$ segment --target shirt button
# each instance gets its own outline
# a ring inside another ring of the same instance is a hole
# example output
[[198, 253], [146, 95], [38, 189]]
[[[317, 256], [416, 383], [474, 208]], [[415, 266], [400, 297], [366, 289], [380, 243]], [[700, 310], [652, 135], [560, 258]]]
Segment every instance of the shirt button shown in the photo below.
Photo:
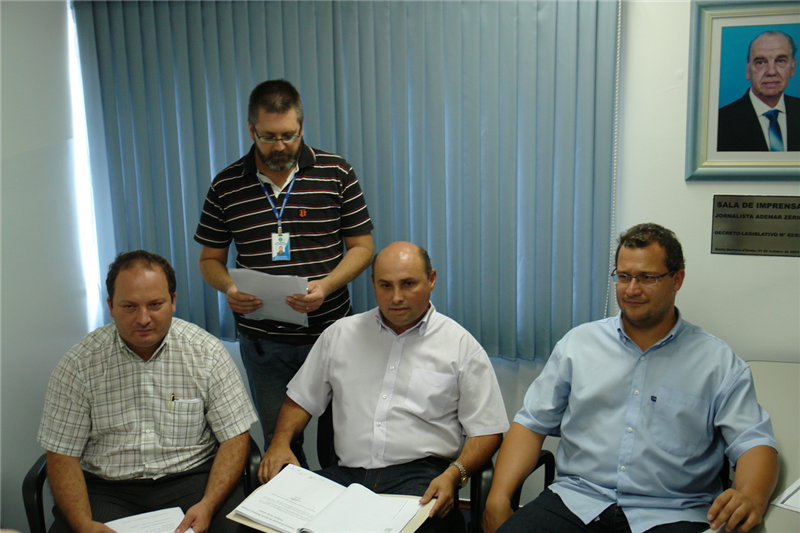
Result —
[[641, 356], [640, 359], [642, 361], [646, 360], [645, 359], [645, 356]]
[[382, 398], [385, 399], [387, 398], [387, 395], [383, 395]]
[[623, 466], [619, 469], [623, 472], [627, 471], [626, 470], [626, 467], [624, 466]]
[[636, 390], [633, 392], [635, 393], [633, 394], [638, 396], [640, 393], [638, 390]]
[[633, 432], [633, 428], [629, 427], [627, 430], [628, 434], [629, 433]]
[[396, 368], [394, 366], [390, 366], [390, 371], [392, 371]]
[[381, 424], [379, 421], [376, 425], [377, 425], [378, 428], [379, 426], [380, 428]]

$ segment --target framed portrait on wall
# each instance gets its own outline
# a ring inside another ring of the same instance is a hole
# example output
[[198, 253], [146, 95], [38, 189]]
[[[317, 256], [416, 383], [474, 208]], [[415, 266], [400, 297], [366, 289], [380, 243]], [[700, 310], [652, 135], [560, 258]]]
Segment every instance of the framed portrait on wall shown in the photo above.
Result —
[[797, 1], [701, 1], [692, 1], [686, 171], [686, 179], [747, 180], [800, 180], [800, 72], [797, 68], [796, 43], [800, 42], [800, 12]]

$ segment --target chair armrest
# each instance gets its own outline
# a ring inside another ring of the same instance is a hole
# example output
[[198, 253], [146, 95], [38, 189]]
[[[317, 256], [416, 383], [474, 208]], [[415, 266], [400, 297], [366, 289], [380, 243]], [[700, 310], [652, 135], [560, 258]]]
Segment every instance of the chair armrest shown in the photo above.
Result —
[[46, 462], [47, 454], [42, 454], [32, 466], [24, 477], [22, 485], [22, 494], [24, 506], [28, 521], [31, 533], [46, 533], [43, 497], [43, 489], [47, 474]]
[[249, 436], [250, 446], [243, 474], [243, 488], [245, 497], [249, 496], [260, 484], [258, 478], [258, 472], [262, 456], [259, 448], [252, 436]]
[[492, 481], [494, 469], [491, 457], [487, 462], [473, 473], [470, 480], [470, 514], [469, 533], [480, 533], [482, 532], [480, 523], [485, 510], [486, 502]]
[[[554, 455], [548, 450], [542, 450], [536, 465], [533, 470], [534, 471], [543, 466], [545, 467], [544, 478], [544, 488], [548, 487], [553, 482], [555, 475], [555, 464]], [[515, 511], [519, 508], [522, 488], [521, 484], [514, 493], [511, 499], [511, 508]]]

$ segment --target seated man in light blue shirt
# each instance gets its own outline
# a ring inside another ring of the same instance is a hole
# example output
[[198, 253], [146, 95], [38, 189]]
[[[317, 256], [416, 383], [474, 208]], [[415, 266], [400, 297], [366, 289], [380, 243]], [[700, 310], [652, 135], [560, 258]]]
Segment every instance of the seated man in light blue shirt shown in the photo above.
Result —
[[[726, 524], [727, 531], [748, 531], [761, 521], [777, 481], [778, 469], [776, 446], [769, 416], [757, 403], [749, 367], [725, 343], [683, 319], [674, 303], [685, 276], [683, 252], [673, 232], [654, 224], [640, 224], [621, 234], [614, 272], [620, 315], [575, 327], [556, 346], [541, 375], [533, 382], [500, 450], [483, 521], [484, 532], [544, 532], [697, 533]], [[556, 456], [557, 476], [553, 484], [536, 499], [513, 514], [509, 498], [534, 467], [547, 434], [561, 436]], [[736, 467], [735, 487], [724, 491], [718, 476], [725, 454]]]

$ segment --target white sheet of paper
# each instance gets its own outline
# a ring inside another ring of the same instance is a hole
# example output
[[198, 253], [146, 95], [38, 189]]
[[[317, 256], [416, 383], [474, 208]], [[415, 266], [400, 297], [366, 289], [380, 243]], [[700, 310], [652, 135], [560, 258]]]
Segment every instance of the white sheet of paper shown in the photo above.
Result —
[[264, 303], [262, 307], [244, 316], [251, 319], [266, 319], [304, 326], [308, 326], [308, 315], [296, 311], [286, 304], [286, 298], [295, 294], [305, 294], [307, 290], [307, 278], [295, 276], [276, 276], [249, 269], [230, 269], [229, 272], [237, 288], [241, 292], [253, 295]]
[[[183, 511], [178, 507], [175, 507], [136, 515], [107, 522], [106, 525], [118, 533], [173, 533], [184, 517]], [[186, 533], [193, 533], [192, 528], [188, 528]]]
[[246, 500], [236, 508], [236, 512], [250, 519], [265, 525], [269, 523], [275, 528], [286, 533], [294, 533], [332, 501], [344, 490], [343, 486], [297, 466], [289, 464], [280, 473], [267, 483], [261, 486]]
[[[420, 509], [419, 498], [385, 498], [358, 484], [351, 484], [342, 494], [337, 501], [343, 503], [339, 507], [329, 506], [318, 514], [301, 529], [299, 533], [375, 533], [377, 524], [381, 524], [380, 533], [400, 533]], [[358, 509], [359, 513], [353, 513], [351, 509]]]
[[772, 502], [776, 506], [796, 512], [800, 512], [800, 479], [798, 479]]

